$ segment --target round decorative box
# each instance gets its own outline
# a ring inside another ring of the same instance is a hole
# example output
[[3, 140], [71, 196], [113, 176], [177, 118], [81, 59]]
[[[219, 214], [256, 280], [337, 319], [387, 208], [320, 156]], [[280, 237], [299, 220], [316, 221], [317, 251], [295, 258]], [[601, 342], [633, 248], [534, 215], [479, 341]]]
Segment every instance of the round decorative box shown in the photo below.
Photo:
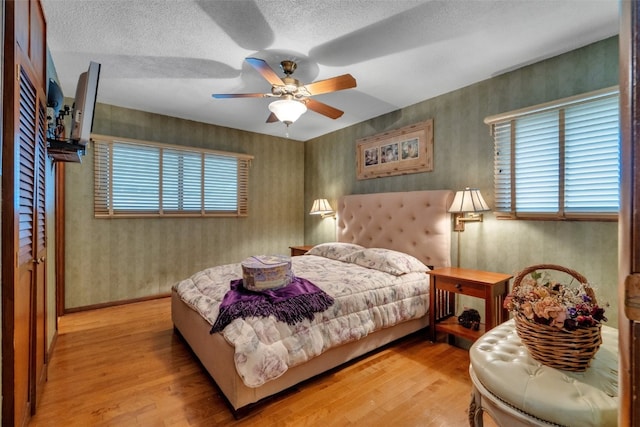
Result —
[[291, 283], [293, 279], [293, 274], [291, 268], [291, 257], [280, 255], [259, 255], [247, 258], [241, 262], [243, 274], [243, 286], [247, 289], [253, 291], [261, 291], [283, 287]]

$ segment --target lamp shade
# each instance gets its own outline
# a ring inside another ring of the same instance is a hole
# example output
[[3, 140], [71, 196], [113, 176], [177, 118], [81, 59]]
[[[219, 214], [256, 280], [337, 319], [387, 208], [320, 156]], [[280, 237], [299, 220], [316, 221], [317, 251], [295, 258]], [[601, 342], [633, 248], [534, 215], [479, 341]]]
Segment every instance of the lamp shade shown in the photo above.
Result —
[[314, 215], [318, 215], [323, 214], [321, 215], [331, 214], [334, 212], [327, 199], [316, 199], [313, 203], [311, 210], [308, 214]]
[[471, 189], [468, 187], [463, 190], [456, 192], [454, 199], [448, 211], [454, 213], [477, 212], [487, 211], [490, 210], [478, 189]]
[[296, 121], [301, 115], [307, 111], [306, 105], [302, 102], [291, 99], [282, 99], [270, 103], [268, 107], [271, 112], [282, 122], [289, 125]]

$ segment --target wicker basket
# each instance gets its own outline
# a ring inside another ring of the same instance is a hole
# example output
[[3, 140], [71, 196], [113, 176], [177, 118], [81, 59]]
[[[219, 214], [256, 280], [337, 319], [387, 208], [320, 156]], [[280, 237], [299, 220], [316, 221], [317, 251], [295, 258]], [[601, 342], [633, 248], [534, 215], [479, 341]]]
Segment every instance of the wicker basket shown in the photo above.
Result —
[[[543, 364], [557, 369], [571, 371], [585, 371], [589, 366], [591, 360], [601, 345], [601, 325], [590, 327], [581, 328], [571, 331], [530, 321], [518, 312], [514, 317], [516, 326], [516, 330], [520, 339], [534, 359]], [[573, 270], [561, 266], [550, 264], [540, 264], [528, 267], [521, 271], [514, 279], [513, 290], [515, 291], [527, 274], [539, 270], [557, 270], [569, 274], [583, 285], [588, 295], [596, 302], [594, 291], [588, 286], [586, 278]]]

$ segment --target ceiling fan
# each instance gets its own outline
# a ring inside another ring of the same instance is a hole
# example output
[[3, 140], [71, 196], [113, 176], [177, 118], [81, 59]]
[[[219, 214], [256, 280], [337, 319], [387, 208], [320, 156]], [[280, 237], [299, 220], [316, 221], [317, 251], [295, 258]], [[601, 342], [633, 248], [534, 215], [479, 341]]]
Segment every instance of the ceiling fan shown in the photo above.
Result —
[[285, 76], [280, 78], [273, 69], [262, 59], [249, 57], [244, 59], [253, 67], [272, 85], [271, 93], [225, 94], [212, 94], [214, 98], [220, 99], [233, 98], [271, 97], [279, 99], [269, 104], [270, 115], [265, 122], [269, 123], [281, 121], [288, 126], [294, 122], [308, 109], [333, 119], [341, 117], [344, 112], [319, 101], [312, 99], [311, 96], [357, 87], [355, 77], [348, 74], [314, 82], [306, 85], [302, 84], [296, 79], [291, 76], [297, 67], [296, 61], [284, 60], [280, 64]]

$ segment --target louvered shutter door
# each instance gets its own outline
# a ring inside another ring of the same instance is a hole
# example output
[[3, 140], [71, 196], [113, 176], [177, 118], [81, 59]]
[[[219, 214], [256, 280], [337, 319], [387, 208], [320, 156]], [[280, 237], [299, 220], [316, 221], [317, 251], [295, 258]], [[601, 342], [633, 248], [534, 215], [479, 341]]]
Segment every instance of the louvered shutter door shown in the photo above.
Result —
[[37, 226], [37, 230], [36, 252], [39, 254], [46, 249], [46, 198], [45, 183], [46, 157], [46, 145], [45, 141], [46, 129], [46, 109], [41, 105], [39, 109], [37, 141], [37, 165], [38, 163], [36, 178], [37, 199], [36, 204]]
[[35, 87], [31, 82], [23, 68], [20, 68], [20, 98], [18, 139], [19, 143], [19, 195], [19, 211], [18, 215], [19, 221], [18, 229], [19, 237], [19, 245], [18, 264], [31, 263], [34, 258], [33, 244], [34, 232], [34, 205], [35, 197], [34, 190], [36, 161], [35, 156], [35, 146], [37, 129], [36, 125], [37, 99]]

